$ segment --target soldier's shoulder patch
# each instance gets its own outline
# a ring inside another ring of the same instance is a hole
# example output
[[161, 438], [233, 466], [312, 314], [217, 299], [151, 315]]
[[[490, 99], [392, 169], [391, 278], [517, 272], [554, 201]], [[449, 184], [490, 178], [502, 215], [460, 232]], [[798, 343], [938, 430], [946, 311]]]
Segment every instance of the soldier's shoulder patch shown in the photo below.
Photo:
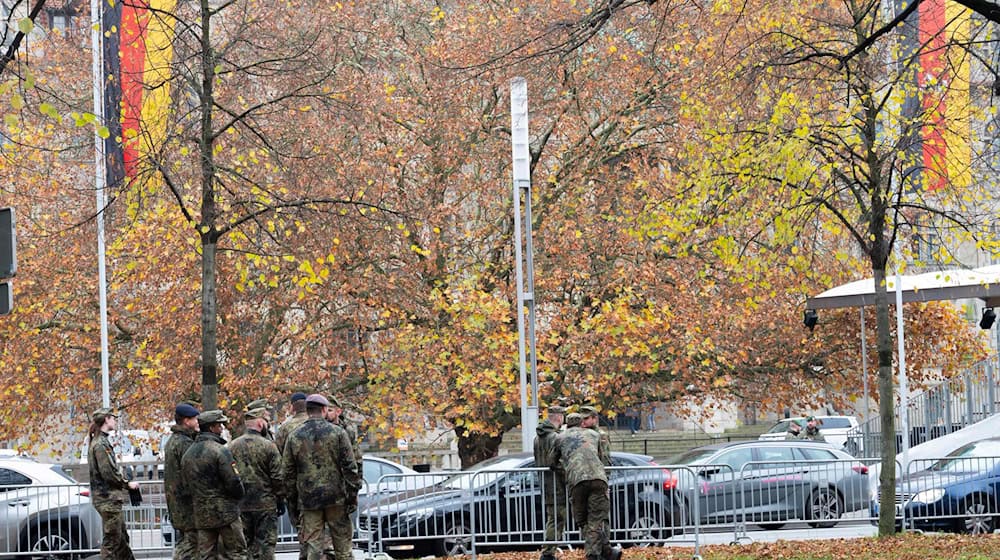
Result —
[[235, 474], [238, 476], [240, 475], [237, 465], [235, 461], [233, 461], [232, 463], [231, 461], [231, 466]]

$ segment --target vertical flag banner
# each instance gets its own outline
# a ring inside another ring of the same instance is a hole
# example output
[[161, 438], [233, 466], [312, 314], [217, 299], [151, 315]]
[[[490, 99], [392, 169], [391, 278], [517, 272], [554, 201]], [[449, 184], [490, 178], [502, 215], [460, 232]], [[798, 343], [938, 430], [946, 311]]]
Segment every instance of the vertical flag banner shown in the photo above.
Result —
[[[921, 125], [918, 154], [915, 158], [920, 177], [911, 176], [911, 180], [931, 191], [949, 187], [963, 188], [971, 185], [971, 131], [970, 66], [967, 53], [954, 43], [966, 43], [970, 38], [971, 12], [952, 0], [924, 0], [907, 22], [902, 31], [901, 50], [905, 58], [917, 54], [915, 77], [917, 94], [908, 97], [904, 104], [905, 117], [920, 119]], [[897, 3], [897, 10], [902, 8], [903, 3]]]
[[140, 161], [160, 145], [165, 136], [170, 99], [170, 86], [175, 0], [110, 0], [104, 0], [101, 20], [103, 40], [104, 110], [105, 122], [110, 134], [105, 141], [106, 177], [108, 187], [119, 188], [134, 181], [140, 173]]

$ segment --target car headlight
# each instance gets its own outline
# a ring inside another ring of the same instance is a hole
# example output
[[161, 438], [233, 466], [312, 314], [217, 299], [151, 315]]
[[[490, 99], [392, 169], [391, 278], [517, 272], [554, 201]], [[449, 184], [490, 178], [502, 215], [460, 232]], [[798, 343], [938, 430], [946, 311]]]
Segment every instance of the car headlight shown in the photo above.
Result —
[[944, 488], [932, 488], [934, 489], [924, 490], [916, 493], [911, 500], [911, 503], [916, 503], [929, 504], [937, 502], [944, 496], [945, 492]]
[[434, 508], [417, 508], [419, 509], [408, 510], [401, 512], [398, 517], [400, 522], [414, 522], [426, 519], [432, 516], [434, 512]]

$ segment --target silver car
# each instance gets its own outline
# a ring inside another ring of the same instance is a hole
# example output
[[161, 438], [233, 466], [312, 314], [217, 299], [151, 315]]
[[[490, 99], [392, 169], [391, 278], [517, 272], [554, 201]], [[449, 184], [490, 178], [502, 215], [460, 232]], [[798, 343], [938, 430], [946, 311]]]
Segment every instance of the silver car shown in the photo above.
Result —
[[98, 546], [102, 535], [100, 516], [91, 504], [88, 487], [78, 483], [62, 470], [60, 465], [40, 463], [32, 459], [5, 454], [0, 456], [0, 556], [10, 556], [16, 553], [20, 556], [70, 558], [90, 555]]

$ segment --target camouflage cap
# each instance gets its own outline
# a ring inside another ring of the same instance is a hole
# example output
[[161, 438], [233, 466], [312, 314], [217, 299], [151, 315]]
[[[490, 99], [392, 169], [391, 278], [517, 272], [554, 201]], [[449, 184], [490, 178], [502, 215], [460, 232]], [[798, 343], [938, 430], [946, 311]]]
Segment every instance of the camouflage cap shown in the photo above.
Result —
[[584, 418], [592, 416], [597, 416], [598, 412], [596, 408], [589, 405], [585, 405], [578, 408], [578, 413]]
[[566, 423], [565, 421], [567, 427], [574, 427], [580, 425], [583, 417], [577, 412], [572, 412], [574, 413], [569, 413], [566, 417]]
[[247, 404], [246, 410], [251, 410], [259, 408], [263, 408], [268, 410], [273, 409], [265, 398], [261, 398], [252, 401]]
[[551, 415], [552, 414], [566, 414], [566, 408], [562, 406], [558, 405], [552, 405], [547, 408], [547, 413]]
[[343, 406], [342, 401], [339, 399], [334, 395], [330, 395], [327, 397], [330, 404], [330, 406], [343, 409]]
[[805, 418], [806, 422], [812, 422], [814, 421], [818, 423], [818, 424], [822, 424], [822, 420], [812, 415], [810, 415]]
[[244, 413], [244, 419], [254, 419], [267, 418], [269, 417], [269, 413], [266, 408], [261, 407], [248, 410]]
[[92, 412], [92, 422], [102, 422], [106, 417], [110, 416], [118, 418], [118, 415], [110, 408], [106, 407], [102, 407], [97, 409]]
[[225, 423], [229, 421], [222, 411], [217, 409], [203, 412], [197, 417], [199, 425], [205, 425], [221, 423]]

